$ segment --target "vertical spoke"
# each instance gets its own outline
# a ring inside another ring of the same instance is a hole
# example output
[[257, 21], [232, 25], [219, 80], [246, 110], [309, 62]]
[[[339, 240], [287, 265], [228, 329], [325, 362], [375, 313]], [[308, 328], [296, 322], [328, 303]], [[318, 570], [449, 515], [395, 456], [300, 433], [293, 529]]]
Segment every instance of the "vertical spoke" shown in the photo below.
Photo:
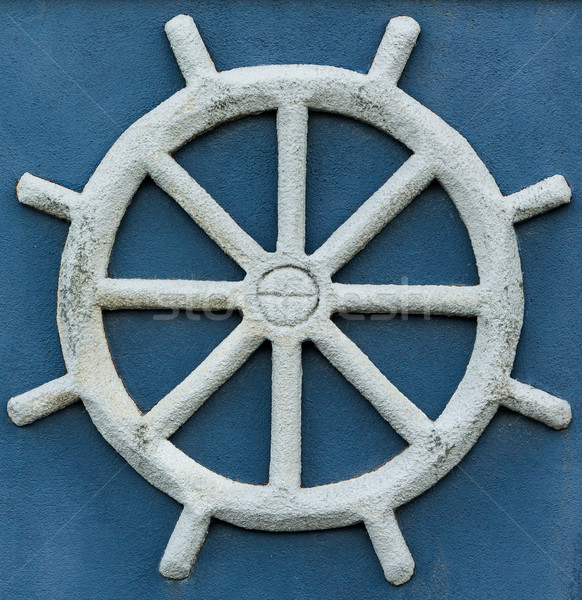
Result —
[[295, 340], [273, 341], [272, 360], [272, 409], [271, 432], [271, 455], [269, 484], [286, 489], [298, 489], [301, 484], [301, 401], [302, 379], [301, 343]]
[[305, 192], [308, 109], [303, 103], [296, 103], [280, 106], [277, 113], [278, 157], [278, 231], [277, 250], [300, 253], [304, 251], [305, 237]]

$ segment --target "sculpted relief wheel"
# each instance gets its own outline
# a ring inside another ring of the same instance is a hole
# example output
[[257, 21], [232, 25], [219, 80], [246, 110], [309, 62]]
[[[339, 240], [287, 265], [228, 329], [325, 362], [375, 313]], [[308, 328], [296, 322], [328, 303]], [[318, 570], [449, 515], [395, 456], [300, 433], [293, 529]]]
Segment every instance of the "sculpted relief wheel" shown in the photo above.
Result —
[[[58, 293], [58, 326], [68, 374], [9, 401], [8, 410], [13, 422], [23, 426], [81, 399], [99, 432], [146, 480], [185, 506], [159, 566], [163, 575], [174, 579], [188, 576], [213, 517], [247, 528], [274, 531], [318, 530], [364, 522], [388, 580], [399, 585], [410, 579], [415, 565], [394, 516], [395, 509], [424, 492], [457, 465], [479, 437], [501, 404], [557, 429], [566, 427], [572, 416], [567, 402], [510, 378], [523, 316], [522, 278], [514, 223], [570, 201], [570, 188], [559, 174], [510, 196], [503, 196], [490, 173], [464, 138], [396, 85], [419, 33], [418, 23], [407, 17], [392, 18], [367, 75], [329, 66], [299, 65], [260, 66], [217, 72], [191, 18], [181, 14], [166, 24], [166, 31], [187, 86], [137, 121], [114, 144], [80, 194], [26, 173], [17, 184], [19, 201], [72, 222], [62, 259]], [[310, 339], [330, 362], [366, 398], [408, 444], [407, 449], [378, 469], [346, 481], [306, 488], [301, 486], [301, 345]], [[343, 311], [366, 313], [428, 313], [477, 318], [476, 343], [464, 377], [441, 415], [434, 422], [393, 385], [349, 338], [332, 323], [331, 316]], [[479, 273], [478, 286], [333, 284], [331, 276], [352, 258], [433, 180], [439, 181], [453, 201], [469, 233]], [[400, 141], [413, 153], [410, 158], [310, 256], [304, 251], [306, 150], [309, 109], [345, 115], [371, 125]], [[276, 252], [267, 252], [237, 224], [171, 156], [193, 138], [224, 122], [269, 110], [277, 110], [278, 156], [278, 235]], [[144, 415], [129, 396], [112, 362], [103, 325], [102, 310], [161, 308], [241, 311], [243, 322], [184, 380]], [[168, 440], [266, 339], [272, 344], [272, 410], [270, 472], [267, 485], [253, 485], [229, 479], [200, 465]], [[114, 279], [107, 277], [109, 258], [120, 221], [140, 184], [148, 176], [186, 210], [195, 222], [247, 273], [243, 281]]]

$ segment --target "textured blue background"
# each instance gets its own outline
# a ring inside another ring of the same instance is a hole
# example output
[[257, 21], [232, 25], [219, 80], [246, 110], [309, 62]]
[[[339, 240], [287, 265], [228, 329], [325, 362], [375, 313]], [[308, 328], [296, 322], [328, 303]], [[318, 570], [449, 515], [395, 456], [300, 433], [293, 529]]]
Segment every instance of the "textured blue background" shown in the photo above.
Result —
[[[79, 190], [122, 130], [184, 85], [163, 32], [163, 23], [182, 11], [193, 15], [219, 69], [270, 63], [322, 63], [366, 72], [388, 19], [401, 13], [417, 18], [423, 31], [400, 85], [468, 138], [507, 194], [558, 172], [566, 176], [575, 192], [572, 204], [517, 226], [527, 292], [525, 321], [514, 376], [571, 401], [575, 414], [570, 429], [559, 433], [507, 411], [500, 412], [471, 453], [445, 480], [397, 513], [417, 565], [413, 580], [399, 589], [387, 584], [363, 527], [301, 534], [264, 534], [214, 522], [190, 580], [169, 583], [156, 568], [181, 507], [141, 479], [98, 434], [80, 404], [20, 430], [0, 411], [0, 598], [13, 599], [345, 599], [556, 600], [581, 598], [581, 472], [582, 206], [581, 131], [582, 85], [581, 2], [346, 2], [128, 2], [84, 1], [19, 2], [3, 0], [0, 9], [0, 286], [2, 301], [0, 396], [3, 401], [64, 373], [55, 320], [57, 275], [68, 225], [18, 204], [12, 190], [25, 170]], [[402, 448], [402, 441], [310, 346], [305, 348], [304, 485], [315, 485], [372, 470]], [[465, 230], [444, 192], [434, 185], [337, 276], [342, 281], [433, 283], [474, 283], [477, 274]], [[310, 122], [307, 247], [313, 249], [391, 174], [407, 151], [372, 129], [342, 118], [316, 113]], [[432, 417], [438, 415], [464, 371], [472, 346], [475, 325], [470, 319], [340, 321], [340, 326], [375, 360], [380, 368]], [[178, 158], [266, 248], [274, 245], [276, 170], [274, 117], [268, 113], [221, 127], [185, 148]], [[263, 349], [174, 436], [175, 443], [203, 463], [236, 479], [262, 483], [268, 474], [270, 349]], [[111, 264], [112, 276], [238, 278], [243, 275], [162, 192], [145, 182], [122, 224]], [[152, 314], [107, 314], [107, 330], [118, 369], [137, 402], [146, 409], [182, 379], [236, 324], [236, 317], [214, 322], [183, 314], [174, 321], [154, 320]]]

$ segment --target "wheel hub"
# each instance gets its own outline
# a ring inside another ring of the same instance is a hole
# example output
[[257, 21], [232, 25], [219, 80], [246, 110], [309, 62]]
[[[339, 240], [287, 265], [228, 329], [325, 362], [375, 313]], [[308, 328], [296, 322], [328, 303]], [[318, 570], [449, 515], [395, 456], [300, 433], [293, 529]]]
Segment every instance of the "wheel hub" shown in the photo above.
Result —
[[291, 265], [287, 265], [270, 270], [261, 277], [258, 283], [256, 297], [260, 312], [269, 323], [280, 326], [293, 327], [307, 320], [315, 311], [319, 303], [319, 288], [312, 274], [303, 268]]

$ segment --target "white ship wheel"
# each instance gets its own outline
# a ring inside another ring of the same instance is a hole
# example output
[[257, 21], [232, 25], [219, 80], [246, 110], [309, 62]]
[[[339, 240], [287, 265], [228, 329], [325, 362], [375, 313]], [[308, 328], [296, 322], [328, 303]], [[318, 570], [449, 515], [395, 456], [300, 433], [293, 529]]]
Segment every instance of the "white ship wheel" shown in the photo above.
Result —
[[[58, 325], [68, 374], [9, 401], [9, 416], [21, 426], [81, 399], [99, 432], [146, 479], [185, 506], [161, 562], [160, 571], [171, 579], [188, 576], [213, 516], [242, 527], [272, 531], [318, 530], [364, 522], [388, 580], [399, 585], [411, 577], [415, 565], [393, 515], [395, 509], [425, 491], [454, 467], [471, 448], [501, 404], [559, 429], [568, 425], [571, 415], [568, 403], [510, 378], [523, 315], [522, 275], [513, 223], [570, 201], [570, 189], [562, 176], [555, 176], [505, 198], [468, 141], [395, 85], [419, 34], [418, 24], [407, 16], [392, 19], [368, 74], [325, 66], [303, 65], [264, 66], [217, 72], [191, 18], [181, 14], [165, 26], [187, 86], [131, 126], [112, 147], [80, 194], [27, 174], [18, 182], [18, 200], [72, 222], [63, 256], [58, 291]], [[330, 321], [331, 315], [341, 311], [376, 313], [407, 311], [478, 318], [475, 346], [464, 377], [440, 417], [433, 422], [383, 375], [367, 356]], [[301, 343], [309, 339], [409, 444], [403, 452], [373, 472], [337, 483], [301, 488]], [[331, 276], [353, 257], [433, 180], [438, 180], [454, 202], [469, 233], [479, 273], [478, 286], [347, 285], [332, 283]], [[306, 147], [309, 109], [341, 114], [368, 123], [405, 144], [413, 156], [311, 255], [304, 252]], [[277, 252], [269, 253], [250, 237], [171, 156], [194, 137], [228, 120], [276, 109], [279, 157]], [[104, 332], [102, 309], [156, 309], [241, 310], [244, 320], [188, 377], [144, 415], [133, 402], [116, 372]], [[200, 465], [167, 440], [241, 366], [265, 339], [272, 343], [272, 430], [269, 484], [254, 485], [228, 479]], [[146, 175], [152, 177], [247, 274], [242, 282], [213, 281], [108, 279], [108, 262], [118, 227], [129, 203]]]

